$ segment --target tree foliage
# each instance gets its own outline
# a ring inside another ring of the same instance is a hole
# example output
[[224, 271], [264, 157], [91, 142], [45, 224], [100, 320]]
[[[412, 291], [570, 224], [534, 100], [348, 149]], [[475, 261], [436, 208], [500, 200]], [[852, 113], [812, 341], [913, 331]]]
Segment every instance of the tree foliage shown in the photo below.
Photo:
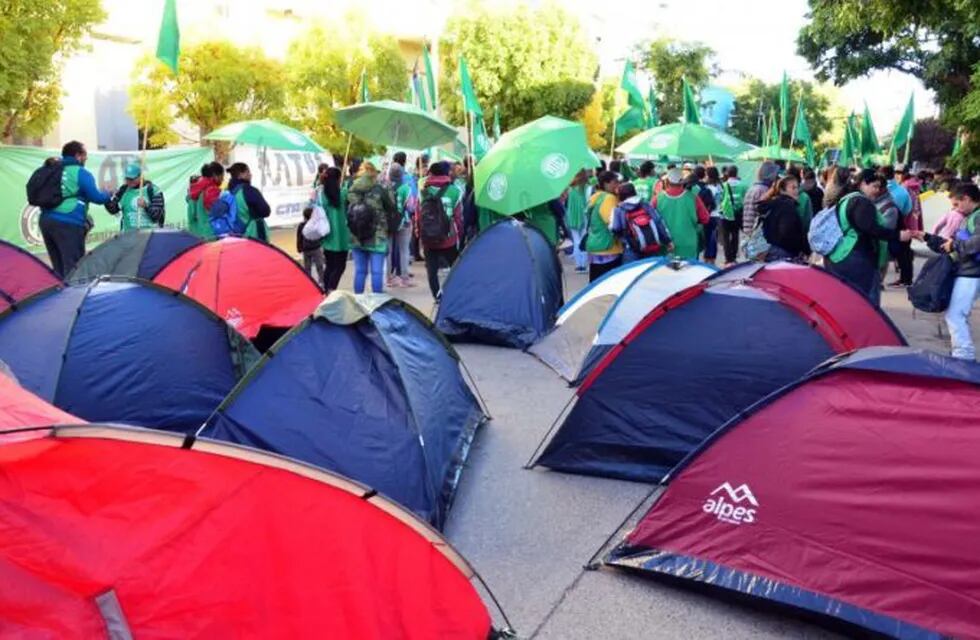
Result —
[[[760, 107], [763, 118], [768, 117], [770, 107], [775, 107], [778, 116], [780, 83], [768, 84], [758, 79], [752, 79], [740, 87], [735, 92], [735, 109], [731, 119], [730, 134], [753, 144], [760, 144], [759, 127]], [[816, 85], [806, 81], [791, 80], [789, 83], [791, 112], [788, 125], [789, 129], [784, 132], [782, 146], [788, 146], [799, 99], [802, 91], [808, 125], [814, 141], [832, 130], [833, 124], [830, 116], [831, 106], [831, 98]]]
[[877, 69], [893, 69], [911, 74], [921, 79], [926, 87], [936, 92], [937, 100], [943, 111], [943, 122], [950, 127], [965, 126], [971, 142], [960, 158], [964, 165], [980, 166], [980, 117], [971, 118], [970, 97], [976, 95], [980, 82], [980, 4], [974, 0], [946, 0], [942, 2], [922, 2], [918, 0], [869, 0], [847, 3], [834, 0], [810, 0], [809, 23], [802, 28], [797, 41], [799, 53], [813, 65], [821, 79], [831, 79], [839, 85]]
[[711, 48], [701, 44], [676, 41], [666, 38], [661, 38], [637, 47], [635, 53], [639, 61], [639, 68], [652, 75], [661, 123], [666, 124], [677, 121], [683, 113], [682, 78], [686, 78], [688, 82], [696, 92], [705, 85], [716, 71], [711, 61], [714, 52]]
[[61, 70], [64, 59], [82, 47], [84, 39], [105, 16], [99, 0], [4, 0], [0, 5], [0, 117], [3, 142], [12, 142], [14, 138], [40, 136], [50, 130], [59, 113], [61, 94]]
[[[358, 102], [362, 70], [366, 76], [371, 100], [402, 99], [409, 81], [405, 64], [394, 37], [369, 33], [361, 17], [349, 14], [342, 27], [331, 25], [315, 25], [291, 44], [286, 59], [286, 109], [289, 120], [312, 135], [317, 142], [331, 151], [344, 153], [348, 135], [335, 125], [334, 110]], [[364, 156], [374, 150], [367, 143], [354, 139], [351, 153]]]
[[166, 141], [172, 134], [168, 133], [176, 118], [186, 119], [198, 128], [201, 143], [205, 134], [221, 126], [236, 121], [280, 116], [284, 100], [284, 74], [282, 64], [269, 58], [259, 48], [244, 48], [223, 41], [199, 43], [182, 49], [179, 62], [180, 73], [176, 76], [154, 57], [148, 56], [140, 60], [134, 72], [134, 80], [130, 87], [130, 112], [140, 127], [150, 123], [151, 141]]
[[[910, 146], [909, 161], [917, 161], [932, 167], [943, 167], [946, 163], [946, 159], [950, 154], [954, 144], [955, 132], [943, 126], [937, 118], [926, 118], [915, 121]], [[897, 150], [899, 160], [903, 159], [904, 149]]]
[[575, 118], [589, 105], [593, 94], [592, 81], [597, 65], [597, 57], [578, 19], [556, 5], [545, 5], [533, 10], [522, 4], [509, 11], [491, 10], [478, 4], [450, 18], [440, 45], [442, 74], [440, 94], [443, 116], [460, 125], [464, 121], [459, 94], [458, 60], [461, 54], [467, 61], [478, 98], [482, 106], [499, 105], [502, 128], [510, 129], [544, 115]]

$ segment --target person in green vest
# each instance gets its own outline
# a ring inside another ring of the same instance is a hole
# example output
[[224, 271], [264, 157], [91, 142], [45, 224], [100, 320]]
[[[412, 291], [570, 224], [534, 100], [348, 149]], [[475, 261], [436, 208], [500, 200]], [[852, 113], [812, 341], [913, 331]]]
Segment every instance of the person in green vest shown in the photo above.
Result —
[[[60, 163], [62, 168], [61, 185], [62, 202], [52, 209], [42, 209], [39, 218], [39, 228], [54, 271], [63, 278], [72, 271], [85, 252], [85, 237], [91, 225], [88, 215], [88, 207], [90, 203], [105, 205], [111, 198], [111, 193], [98, 189], [93, 174], [83, 167], [87, 159], [87, 151], [83, 143], [75, 140], [63, 145]], [[59, 163], [59, 159], [48, 159], [46, 165]]]
[[231, 177], [227, 190], [236, 196], [237, 214], [239, 219], [245, 227], [245, 237], [268, 243], [269, 239], [267, 226], [265, 221], [271, 213], [271, 208], [260, 191], [251, 184], [252, 174], [247, 164], [238, 162], [230, 166], [228, 172]]
[[584, 249], [583, 239], [586, 233], [588, 222], [586, 215], [588, 199], [587, 194], [589, 177], [587, 170], [581, 170], [574, 177], [566, 193], [565, 206], [566, 223], [569, 229], [572, 242], [573, 260], [575, 264], [575, 272], [582, 273], [587, 272], [588, 254]]
[[203, 166], [201, 170], [201, 176], [190, 184], [187, 196], [187, 231], [205, 240], [214, 239], [214, 232], [210, 224], [209, 213], [211, 207], [220, 196], [222, 184], [224, 180], [224, 168], [219, 162], [211, 162]]
[[699, 228], [709, 222], [710, 215], [703, 202], [696, 193], [684, 186], [685, 179], [681, 171], [675, 167], [667, 172], [666, 187], [655, 196], [653, 203], [667, 227], [675, 245], [674, 253], [678, 258], [697, 259], [699, 248]]
[[604, 171], [597, 176], [597, 190], [589, 201], [587, 212], [588, 226], [585, 247], [589, 255], [589, 282], [593, 282], [623, 264], [623, 245], [610, 229], [615, 210], [619, 203], [616, 195], [619, 187], [619, 174], [612, 171]]
[[632, 182], [639, 198], [644, 202], [651, 203], [654, 192], [657, 178], [654, 174], [655, 166], [652, 161], [647, 160], [642, 163], [639, 168], [639, 177]]
[[563, 213], [560, 202], [556, 200], [551, 200], [530, 208], [524, 211], [519, 215], [529, 224], [540, 230], [546, 237], [553, 247], [557, 246], [558, 242], [559, 230]]
[[388, 215], [395, 213], [395, 204], [390, 192], [378, 179], [379, 171], [371, 161], [365, 161], [360, 164], [357, 176], [347, 195], [349, 206], [354, 213], [356, 204], [368, 207], [365, 211], [373, 212], [373, 233], [368, 232], [364, 237], [357, 238], [355, 222], [350, 222], [355, 231], [350, 237], [354, 266], [354, 293], [359, 294], [365, 291], [366, 280], [369, 272], [371, 277], [371, 289], [373, 293], [382, 293], [384, 289], [386, 259], [388, 251]]
[[802, 187], [803, 183], [802, 171], [800, 167], [796, 166], [792, 166], [787, 169], [786, 174], [795, 178], [800, 187], [797, 202], [797, 212], [803, 225], [804, 234], [808, 233], [814, 212], [814, 206], [809, 195]]
[[315, 198], [326, 214], [329, 221], [331, 230], [321, 241], [325, 259], [324, 288], [327, 293], [337, 289], [346, 267], [350, 248], [350, 236], [346, 216], [346, 205], [347, 191], [341, 187], [342, 178], [340, 168], [323, 166], [318, 178]]
[[725, 169], [725, 179], [722, 185], [722, 198], [720, 207], [722, 216], [719, 234], [723, 250], [726, 267], [735, 263], [739, 247], [739, 236], [742, 225], [742, 214], [744, 197], [748, 186], [740, 180], [738, 174], [738, 168], [733, 164]]
[[416, 287], [410, 276], [410, 264], [411, 260], [410, 249], [412, 234], [412, 220], [417, 201], [413, 194], [413, 188], [411, 183], [404, 180], [405, 173], [401, 164], [393, 162], [389, 168], [388, 175], [395, 202], [395, 206], [400, 215], [400, 222], [398, 230], [390, 236], [391, 248], [389, 259], [391, 263], [390, 268], [391, 273], [387, 283], [388, 287]]
[[945, 317], [951, 340], [951, 354], [953, 358], [975, 361], [976, 353], [970, 326], [970, 316], [980, 290], [980, 189], [974, 184], [965, 182], [951, 188], [950, 197], [955, 209], [966, 218], [950, 239], [917, 231], [914, 236], [926, 241], [932, 250], [950, 255], [957, 265], [957, 269], [950, 301]]
[[163, 226], [165, 214], [164, 193], [148, 180], [142, 178], [140, 163], [130, 163], [125, 167], [124, 182], [105, 206], [110, 215], [120, 215], [120, 231], [125, 232], [134, 230], [158, 228]]
[[835, 207], [843, 237], [831, 253], [824, 258], [824, 268], [847, 281], [867, 296], [876, 306], [880, 301], [881, 281], [878, 266], [880, 246], [878, 242], [911, 238], [912, 232], [886, 228], [879, 223], [878, 212], [873, 202], [859, 191], [856, 185], [850, 183], [849, 169], [841, 168], [833, 172], [831, 181], [825, 192], [825, 205]]
[[[897, 229], [901, 215], [900, 210], [892, 198], [887, 187], [887, 181], [884, 177], [877, 174], [874, 169], [864, 169], [861, 174], [859, 186], [860, 191], [874, 203], [877, 211], [876, 221], [879, 225], [892, 230]], [[877, 262], [882, 280], [886, 276], [890, 254], [888, 241], [878, 241], [878, 258]]]

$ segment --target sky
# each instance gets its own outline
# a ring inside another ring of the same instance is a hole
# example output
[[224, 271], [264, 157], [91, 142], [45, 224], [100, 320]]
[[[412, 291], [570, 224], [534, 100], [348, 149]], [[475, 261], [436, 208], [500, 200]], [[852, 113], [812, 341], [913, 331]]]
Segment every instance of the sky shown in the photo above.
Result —
[[[663, 36], [679, 40], [702, 42], [716, 51], [715, 62], [721, 69], [720, 83], [737, 84], [741, 72], [771, 83], [780, 82], [784, 69], [792, 79], [815, 80], [813, 71], [805, 60], [796, 54], [796, 35], [806, 22], [807, 0], [621, 0], [605, 5], [594, 0], [563, 0], [562, 6], [577, 14], [599, 39], [597, 47], [604, 75], [618, 75], [632, 45], [643, 40]], [[889, 133], [901, 117], [910, 93], [915, 92], [915, 116], [919, 118], [937, 114], [933, 96], [918, 79], [903, 73], [881, 71], [851, 82], [840, 89], [840, 99], [846, 108], [861, 113], [866, 100], [879, 134]]]

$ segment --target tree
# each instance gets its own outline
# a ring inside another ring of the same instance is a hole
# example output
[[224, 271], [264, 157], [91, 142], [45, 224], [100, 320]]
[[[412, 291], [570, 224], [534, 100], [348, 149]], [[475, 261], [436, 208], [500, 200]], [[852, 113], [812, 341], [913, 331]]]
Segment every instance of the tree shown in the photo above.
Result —
[[603, 106], [603, 95], [601, 91], [595, 91], [589, 103], [582, 111], [579, 118], [586, 130], [587, 142], [592, 149], [597, 150], [605, 149], [608, 143], [606, 137], [609, 121]]
[[482, 105], [499, 104], [502, 124], [508, 130], [546, 114], [575, 119], [592, 100], [592, 78], [597, 67], [597, 57], [578, 19], [556, 5], [547, 4], [533, 11], [523, 4], [509, 11], [492, 11], [481, 5], [475, 5], [450, 18], [440, 45], [443, 72], [440, 93], [443, 116], [461, 125], [464, 121], [459, 95], [458, 59], [464, 55], [471, 72], [478, 99]]
[[714, 66], [711, 62], [714, 52], [711, 48], [701, 44], [675, 41], [667, 38], [661, 38], [635, 48], [635, 54], [639, 60], [639, 68], [652, 75], [661, 123], [666, 124], [679, 120], [683, 112], [682, 77], [686, 79], [695, 92], [704, 86], [716, 71]]
[[243, 48], [223, 42], [205, 42], [184, 48], [181, 52], [179, 61], [180, 73], [176, 76], [154, 57], [148, 56], [138, 62], [130, 89], [130, 111], [140, 128], [150, 123], [151, 142], [167, 140], [173, 135], [169, 131], [176, 118], [186, 119], [197, 127], [200, 143], [205, 134], [221, 126], [235, 121], [281, 116], [284, 99], [284, 73], [282, 64], [265, 56], [259, 48]]
[[974, 151], [968, 145], [961, 157], [961, 164], [980, 166], [980, 117], [972, 118], [969, 98], [980, 88], [980, 4], [973, 0], [950, 0], [943, 2], [921, 2], [917, 0], [865, 0], [859, 3], [845, 3], [834, 0], [810, 0], [809, 23], [803, 27], [797, 38], [798, 51], [817, 71], [819, 77], [841, 84], [877, 69], [890, 69], [908, 73], [922, 80], [926, 87], [934, 91], [943, 113], [943, 123], [950, 128], [963, 126], [978, 148]]
[[[769, 113], [769, 108], [774, 105], [778, 108], [780, 83], [767, 84], [758, 79], [751, 79], [735, 91], [736, 102], [729, 132], [736, 137], [759, 145], [759, 119], [760, 107], [764, 116]], [[831, 104], [831, 97], [811, 82], [793, 80], [789, 82], [791, 101], [790, 120], [788, 124], [788, 130], [784, 131], [782, 146], [788, 146], [797, 104], [802, 89], [807, 120], [811, 134], [814, 140], [831, 131], [834, 124], [830, 116]]]
[[[286, 79], [287, 115], [298, 127], [308, 132], [325, 148], [342, 153], [346, 149], [347, 134], [335, 124], [334, 113], [336, 109], [359, 102], [362, 71], [367, 78], [369, 94], [372, 100], [390, 99], [402, 100], [410, 78], [395, 38], [369, 33], [361, 16], [348, 13], [343, 27], [331, 25], [315, 25], [291, 44], [286, 59]], [[353, 139], [352, 148], [353, 155], [368, 155], [374, 150], [367, 142]]]
[[69, 56], [82, 48], [84, 39], [105, 17], [99, 0], [4, 0], [0, 13], [0, 112], [3, 142], [9, 143], [18, 138], [41, 136], [48, 132], [58, 116], [60, 106], [62, 62]]
[[[955, 133], [943, 126], [937, 118], [926, 118], [915, 121], [910, 146], [910, 161], [917, 161], [929, 166], [938, 168], [944, 166], [953, 146]], [[897, 156], [901, 161], [905, 148], [897, 150]]]

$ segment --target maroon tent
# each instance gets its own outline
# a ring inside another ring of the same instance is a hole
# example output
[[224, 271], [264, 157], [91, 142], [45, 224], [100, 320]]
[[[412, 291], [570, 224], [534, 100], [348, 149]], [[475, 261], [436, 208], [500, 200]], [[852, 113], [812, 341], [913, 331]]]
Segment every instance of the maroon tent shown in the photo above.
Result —
[[61, 279], [44, 263], [28, 252], [10, 243], [0, 240], [0, 313], [24, 299], [46, 288], [62, 283]]
[[980, 638], [980, 519], [976, 515], [980, 491], [980, 365], [900, 346], [863, 349], [823, 366], [798, 383], [778, 391], [729, 423], [671, 473], [666, 488], [646, 515], [606, 561], [614, 565], [692, 581], [728, 593], [744, 594], [832, 617], [833, 621], [900, 638]]

